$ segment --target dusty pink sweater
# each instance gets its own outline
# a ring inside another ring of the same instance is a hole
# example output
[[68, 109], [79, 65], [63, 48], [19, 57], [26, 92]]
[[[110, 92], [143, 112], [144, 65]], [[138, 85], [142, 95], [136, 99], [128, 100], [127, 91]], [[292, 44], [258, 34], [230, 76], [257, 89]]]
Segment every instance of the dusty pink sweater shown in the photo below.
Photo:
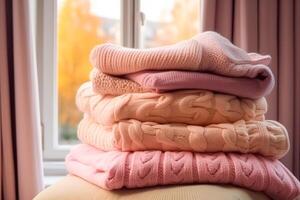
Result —
[[231, 184], [257, 191], [263, 192], [275, 200], [293, 200], [300, 197], [300, 183], [284, 165], [278, 161], [269, 160], [262, 157], [249, 154], [220, 153], [208, 154], [185, 152], [144, 151], [131, 153], [114, 151], [108, 152], [104, 152], [88, 145], [78, 145], [66, 158], [66, 166], [69, 172], [97, 185], [108, 190], [117, 189], [124, 187], [131, 188], [135, 188], [159, 185], [198, 183]]
[[104, 74], [98, 69], [94, 68], [89, 75], [95, 92], [104, 95], [120, 95], [128, 93], [157, 92], [165, 92], [182, 89], [195, 89], [210, 90], [216, 92], [239, 96], [248, 98], [255, 99], [268, 95], [274, 87], [275, 82], [272, 76], [263, 77], [258, 78], [230, 77], [209, 73], [185, 71], [144, 71], [125, 75], [121, 77]]
[[[260, 77], [250, 78], [238, 77], [230, 77], [208, 73], [195, 72], [187, 71], [145, 71], [126, 75], [125, 77], [129, 79], [138, 83], [143, 88], [147, 91], [147, 90], [151, 90], [157, 92], [163, 92], [182, 89], [200, 89], [209, 90], [221, 93], [223, 93], [254, 99], [260, 98], [265, 96], [269, 94], [272, 90], [274, 86], [275, 82], [273, 76]], [[268, 73], [272, 74], [271, 72]]]

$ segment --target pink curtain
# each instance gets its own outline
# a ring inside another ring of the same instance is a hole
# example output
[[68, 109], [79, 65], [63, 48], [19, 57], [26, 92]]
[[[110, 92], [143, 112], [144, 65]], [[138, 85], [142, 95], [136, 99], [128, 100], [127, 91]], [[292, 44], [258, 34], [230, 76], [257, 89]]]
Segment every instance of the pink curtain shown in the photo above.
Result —
[[24, 200], [32, 199], [42, 188], [42, 171], [41, 138], [39, 109], [37, 75], [37, 71], [35, 59], [35, 53], [32, 27], [29, 16], [29, 8], [30, 0], [0, 0], [0, 98], [0, 156], [1, 160], [0, 169], [0, 199], [11, 200], [19, 199]]
[[263, 54], [270, 54], [272, 58], [271, 68], [276, 78], [277, 83], [272, 94], [267, 97], [269, 104], [269, 109], [267, 117], [279, 121], [285, 125], [289, 133], [291, 144], [290, 152], [282, 160], [287, 167], [299, 178], [300, 176], [300, 85], [300, 1], [296, 0], [204, 0], [203, 9], [203, 31], [209, 30], [213, 30], [225, 36], [239, 46], [251, 52], [259, 52]]

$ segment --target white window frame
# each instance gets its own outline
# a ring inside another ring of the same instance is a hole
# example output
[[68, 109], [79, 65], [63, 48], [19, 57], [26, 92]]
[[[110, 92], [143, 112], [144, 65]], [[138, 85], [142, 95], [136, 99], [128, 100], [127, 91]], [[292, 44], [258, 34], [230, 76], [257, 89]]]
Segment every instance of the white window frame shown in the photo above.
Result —
[[[36, 10], [37, 16], [36, 22], [37, 24], [36, 30], [37, 38], [37, 59], [38, 67], [41, 110], [41, 121], [43, 136], [43, 150], [45, 174], [48, 176], [67, 174], [64, 168], [63, 160], [73, 145], [62, 145], [58, 144], [59, 131], [58, 128], [58, 110], [57, 69], [57, 56], [56, 52], [57, 48], [57, 0], [37, 0]], [[140, 10], [140, 0], [120, 0], [121, 4], [120, 19], [121, 45], [128, 47], [139, 48], [141, 44], [141, 27], [144, 22], [145, 15]]]
[[[57, 76], [57, 56], [56, 52], [57, 48], [57, 37], [56, 39], [57, 31], [57, 0], [39, 0], [37, 3], [38, 20], [37, 18], [37, 43], [38, 65], [40, 89], [42, 130], [43, 130], [43, 153], [45, 161], [63, 161], [66, 155], [69, 151], [72, 145], [62, 145], [58, 144], [59, 139], [58, 120], [58, 105]], [[139, 47], [140, 41], [140, 4], [139, 0], [120, 0], [121, 4], [120, 19], [121, 30], [121, 43], [123, 46], [136, 48]]]

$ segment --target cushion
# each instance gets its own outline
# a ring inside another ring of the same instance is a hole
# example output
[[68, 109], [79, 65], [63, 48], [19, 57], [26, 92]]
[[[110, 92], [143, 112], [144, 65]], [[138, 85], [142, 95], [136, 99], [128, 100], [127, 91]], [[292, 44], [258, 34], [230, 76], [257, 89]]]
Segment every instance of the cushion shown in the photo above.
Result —
[[215, 200], [236, 200], [240, 199], [245, 200], [269, 200], [271, 199], [261, 193], [254, 192], [246, 189], [231, 186], [217, 185], [187, 185], [151, 187], [140, 189], [126, 189], [111, 191], [104, 190], [75, 176], [66, 176], [55, 184], [49, 187], [36, 196], [33, 200], [133, 200], [137, 199], [150, 200], [178, 200], [208, 200], [206, 199]]

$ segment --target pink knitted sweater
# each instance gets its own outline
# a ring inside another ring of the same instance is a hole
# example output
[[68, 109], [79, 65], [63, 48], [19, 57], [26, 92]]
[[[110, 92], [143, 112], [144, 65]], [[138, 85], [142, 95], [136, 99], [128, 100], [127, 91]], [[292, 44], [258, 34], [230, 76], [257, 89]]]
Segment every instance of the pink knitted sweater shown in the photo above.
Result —
[[152, 92], [152, 90], [150, 89], [144, 88], [140, 85], [137, 83], [133, 81], [128, 79], [115, 76], [108, 75], [103, 73], [99, 70], [94, 68], [90, 73], [90, 80], [92, 83], [93, 90], [97, 93], [104, 95], [113, 95], [115, 96], [124, 94], [129, 93], [135, 93]]
[[184, 71], [146, 71], [128, 74], [124, 77], [111, 76], [103, 73], [99, 70], [94, 68], [89, 75], [95, 92], [104, 95], [120, 95], [128, 93], [157, 92], [164, 92], [182, 89], [195, 89], [210, 90], [216, 92], [228, 94], [248, 98], [255, 99], [263, 97], [270, 93], [274, 85], [274, 81], [273, 76], [267, 77], [263, 79], [257, 78], [242, 78], [230, 77], [208, 73]]
[[229, 40], [214, 32], [204, 32], [197, 35], [189, 40], [183, 41], [173, 45], [147, 49], [132, 49], [110, 44], [105, 44], [95, 47], [90, 54], [90, 60], [93, 66], [97, 68], [104, 73], [112, 75], [122, 75], [147, 70], [183, 70], [194, 71], [209, 72], [230, 77], [243, 77], [263, 79], [270, 76], [273, 80], [273, 76], [270, 70], [267, 66], [270, 62], [271, 58], [270, 56], [265, 56], [254, 53], [248, 53], [232, 44]]
[[267, 111], [267, 104], [265, 98], [254, 100], [216, 93], [210, 91], [198, 90], [189, 90], [158, 94], [154, 93], [130, 93], [119, 96], [101, 95], [94, 92], [89, 82], [82, 85], [79, 89], [76, 96], [76, 103], [79, 110], [91, 116], [97, 122], [103, 125], [110, 125], [121, 120], [130, 119], [135, 119], [142, 122], [173, 123], [184, 123], [204, 126], [215, 123], [231, 123], [242, 119], [247, 120], [264, 120], [264, 115]]
[[263, 97], [269, 94], [272, 90], [275, 84], [273, 76], [267, 76], [264, 78], [259, 77], [251, 78], [243, 78], [229, 77], [208, 73], [195, 72], [185, 71], [144, 71], [140, 72], [126, 75], [126, 79], [127, 78], [136, 82], [140, 85], [147, 90], [151, 90], [157, 92], [163, 92], [181, 89], [200, 89], [209, 90], [217, 92], [229, 94], [248, 98], [255, 99]]
[[300, 197], [300, 183], [283, 164], [275, 160], [269, 160], [262, 157], [249, 154], [220, 153], [208, 154], [185, 152], [171, 152], [149, 151], [133, 152], [133, 153], [113, 151], [109, 152], [104, 152], [88, 145], [80, 145], [73, 149], [66, 158], [66, 166], [69, 172], [97, 185], [108, 190], [117, 189], [124, 187], [131, 188], [135, 188], [159, 185], [198, 183], [231, 184], [257, 191], [263, 192], [275, 200], [293, 200]]

